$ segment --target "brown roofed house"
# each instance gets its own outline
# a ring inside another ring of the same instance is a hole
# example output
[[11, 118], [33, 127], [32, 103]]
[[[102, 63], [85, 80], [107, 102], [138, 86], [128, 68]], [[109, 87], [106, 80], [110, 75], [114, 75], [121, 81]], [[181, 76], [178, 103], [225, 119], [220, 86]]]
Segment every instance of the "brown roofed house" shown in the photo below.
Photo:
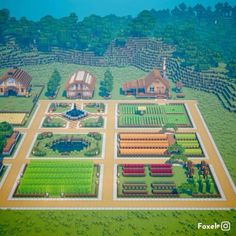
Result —
[[90, 72], [86, 71], [79, 70], [76, 72], [67, 80], [66, 85], [66, 94], [67, 98], [86, 98], [84, 99], [92, 98], [94, 93], [95, 86], [96, 80], [95, 76], [93, 76]]
[[137, 97], [138, 98], [146, 97], [147, 98], [153, 98], [151, 97], [158, 98], [165, 98], [169, 97], [169, 90], [170, 88], [169, 81], [163, 78], [160, 73], [158, 69], [153, 69], [153, 71], [147, 75], [147, 76], [140, 79], [127, 82], [122, 84], [122, 90], [125, 95], [133, 95]]
[[31, 86], [31, 81], [32, 79], [30, 75], [26, 72], [18, 68], [13, 68], [9, 69], [4, 73], [0, 79], [0, 96], [8, 96], [12, 95], [19, 96], [27, 96], [29, 93]]

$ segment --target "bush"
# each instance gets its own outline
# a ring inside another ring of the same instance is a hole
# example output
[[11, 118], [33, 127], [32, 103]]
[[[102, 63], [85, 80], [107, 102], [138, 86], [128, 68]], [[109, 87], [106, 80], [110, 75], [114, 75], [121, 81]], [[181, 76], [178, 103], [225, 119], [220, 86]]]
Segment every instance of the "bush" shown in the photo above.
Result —
[[96, 148], [91, 149], [85, 152], [84, 155], [87, 156], [95, 156], [99, 154], [100, 154], [100, 149], [96, 147]]
[[32, 152], [34, 156], [40, 156], [43, 157], [41, 156], [46, 156], [46, 152], [43, 150], [42, 150], [37, 147], [35, 147]]

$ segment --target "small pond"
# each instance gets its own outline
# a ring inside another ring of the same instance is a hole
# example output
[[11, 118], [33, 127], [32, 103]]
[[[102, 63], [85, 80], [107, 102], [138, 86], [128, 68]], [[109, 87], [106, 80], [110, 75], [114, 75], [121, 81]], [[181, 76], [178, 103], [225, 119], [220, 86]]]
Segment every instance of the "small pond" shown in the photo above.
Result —
[[78, 140], [66, 141], [60, 140], [55, 142], [51, 145], [51, 149], [54, 151], [63, 152], [82, 151], [85, 148], [87, 148], [89, 144], [89, 143], [83, 140]]

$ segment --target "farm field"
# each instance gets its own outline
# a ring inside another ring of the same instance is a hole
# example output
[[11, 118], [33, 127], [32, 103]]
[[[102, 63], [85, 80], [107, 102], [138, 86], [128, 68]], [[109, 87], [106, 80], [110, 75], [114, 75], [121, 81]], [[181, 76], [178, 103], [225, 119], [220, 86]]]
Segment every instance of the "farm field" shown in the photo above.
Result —
[[[218, 165], [219, 161], [217, 154], [199, 116], [196, 106], [196, 101], [181, 101], [180, 104], [187, 104], [189, 112], [195, 125], [194, 129], [190, 128], [185, 129], [179, 128], [177, 133], [185, 134], [184, 137], [177, 136], [178, 140], [194, 139], [192, 133], [196, 132], [199, 136], [205, 148], [209, 158], [209, 164], [215, 171], [219, 184], [223, 190], [224, 196], [228, 196], [225, 201], [221, 201], [214, 199], [210, 201], [203, 201], [199, 207], [199, 201], [196, 196], [192, 197], [190, 194], [186, 201], [180, 197], [176, 197], [171, 201], [167, 201], [159, 197], [155, 197], [154, 201], [133, 201], [126, 198], [122, 201], [118, 201], [114, 199], [117, 192], [112, 190], [116, 189], [116, 171], [113, 170], [118, 165], [126, 163], [129, 164], [142, 163], [146, 165], [161, 163], [162, 164], [167, 161], [161, 158], [157, 161], [146, 158], [141, 160], [133, 159], [123, 159], [114, 157], [116, 141], [115, 137], [117, 133], [124, 132], [124, 129], [120, 129], [116, 125], [115, 113], [119, 102], [113, 101], [104, 101], [107, 107], [107, 113], [103, 115], [106, 117], [106, 126], [102, 131], [105, 143], [102, 158], [94, 158], [94, 163], [104, 165], [104, 174], [103, 176], [105, 185], [102, 189], [101, 200], [91, 200], [89, 206], [86, 201], [80, 202], [80, 200], [70, 201], [56, 201], [52, 199], [48, 201], [40, 200], [35, 201], [34, 199], [22, 202], [16, 199], [13, 201], [7, 200], [10, 193], [19, 173], [24, 174], [20, 168], [21, 166], [16, 163], [28, 163], [28, 153], [32, 148], [31, 143], [38, 135], [42, 136], [35, 142], [33, 149], [34, 153], [38, 155], [37, 160], [43, 157], [51, 159], [62, 158], [73, 157], [74, 149], [80, 149], [82, 136], [92, 131], [91, 127], [81, 132], [76, 126], [71, 126], [71, 124], [59, 133], [53, 130], [53, 128], [45, 130], [40, 127], [43, 118], [47, 112], [49, 105], [51, 101], [41, 100], [39, 103], [39, 108], [35, 117], [29, 129], [24, 129], [26, 136], [16, 160], [5, 160], [9, 163], [13, 163], [6, 182], [3, 185], [4, 192], [1, 188], [0, 205], [11, 207], [21, 205], [21, 207], [38, 207], [42, 206], [48, 207], [71, 208], [78, 207], [78, 209], [82, 209], [90, 207], [99, 208], [111, 207], [124, 209], [128, 207], [139, 208], [143, 207], [152, 208], [165, 208], [174, 207], [178, 208], [185, 207], [195, 207], [208, 208], [210, 203], [212, 208], [234, 206], [233, 190], [222, 166]], [[178, 191], [187, 187], [192, 190], [187, 180], [187, 176], [182, 174], [186, 182], [177, 187]], [[44, 145], [40, 147], [36, 142], [44, 140]], [[200, 182], [198, 187], [196, 184], [195, 190], [206, 192], [200, 188]], [[198, 179], [198, 169], [192, 169], [191, 173], [195, 172]], [[155, 190], [159, 190], [160, 187], [157, 179], [157, 185], [154, 186]], [[202, 160], [196, 159], [192, 160], [194, 164], [198, 163]], [[174, 189], [173, 183], [169, 183], [168, 188]], [[140, 100], [137, 103], [147, 104], [145, 100]], [[85, 101], [75, 101], [82, 106]], [[149, 128], [140, 132], [150, 132]], [[55, 152], [47, 156], [48, 148], [50, 152]], [[165, 105], [165, 100], [161, 100], [160, 103]], [[176, 102], [170, 100], [167, 102], [171, 104]], [[154, 170], [155, 174], [159, 174], [159, 170]], [[160, 178], [160, 176], [149, 176], [153, 178]], [[204, 194], [203, 198], [207, 198], [208, 194]], [[178, 192], [178, 194], [189, 194], [182, 192]], [[168, 133], [174, 134], [173, 129]], [[30, 157], [31, 161], [33, 157], [31, 153]], [[41, 153], [46, 150], [46, 154]], [[193, 198], [190, 202], [188, 198]], [[80, 144], [76, 143], [78, 139]], [[164, 179], [168, 176], [162, 176]], [[64, 149], [66, 145], [68, 149]], [[92, 132], [93, 135], [97, 133]], [[136, 102], [132, 101], [132, 104]], [[138, 129], [134, 131], [138, 132]], [[81, 157], [77, 155], [77, 158]], [[59, 155], [54, 154], [59, 153]]]
[[147, 165], [141, 164], [124, 164], [117, 166], [117, 173], [118, 178], [117, 191], [117, 196], [123, 198], [123, 197], [127, 198], [131, 197], [138, 198], [142, 197], [161, 198], [172, 198], [209, 197], [220, 197], [217, 187], [210, 172], [203, 178], [201, 169], [200, 164], [191, 166], [195, 174], [192, 177], [188, 176], [189, 170], [187, 167], [178, 165], [173, 167], [171, 164], [151, 164]]
[[103, 139], [100, 133], [76, 134], [55, 134], [46, 132], [48, 133], [44, 133], [38, 134], [35, 143], [31, 152], [31, 157], [66, 157], [97, 157], [101, 154], [102, 150], [102, 145]]
[[201, 145], [195, 133], [177, 133], [173, 134], [169, 133], [147, 132], [121, 132], [117, 134], [117, 157], [138, 157], [142, 158], [149, 157], [170, 157], [171, 153], [167, 150], [173, 145], [176, 144], [181, 145], [184, 149], [184, 154], [189, 157], [203, 157], [204, 155]]
[[32, 160], [27, 166], [23, 176], [20, 180], [19, 186], [14, 194], [14, 197], [69, 197], [92, 196], [97, 196], [97, 186], [96, 188], [97, 174], [99, 171], [98, 166], [94, 166], [92, 162], [70, 161], [50, 161]]
[[[231, 157], [234, 156], [234, 148], [232, 143], [235, 139], [234, 133], [236, 132], [236, 126], [234, 125], [236, 120], [236, 114], [229, 112], [224, 109], [215, 95], [185, 87], [183, 89], [186, 100], [190, 99], [194, 99], [198, 100], [200, 110], [217, 145], [228, 169], [235, 183], [236, 183], [236, 159]], [[99, 84], [103, 77], [106, 68], [86, 66], [82, 66], [74, 64], [50, 63], [52, 64], [43, 65], [25, 66], [21, 68], [28, 72], [34, 78], [32, 82], [34, 85], [41, 84], [46, 85], [50, 76], [56, 68], [61, 74], [63, 83], [60, 89], [57, 99], [65, 99], [63, 92], [66, 79], [76, 70], [80, 68], [82, 69], [86, 69], [92, 72], [97, 76], [97, 80], [94, 99], [102, 99], [98, 94], [99, 90]], [[120, 88], [120, 84], [123, 82], [139, 78], [147, 74], [141, 70], [134, 67], [116, 68], [112, 67], [111, 70], [114, 77], [114, 88]], [[29, 110], [29, 103], [32, 105], [29, 99], [18, 97], [16, 102], [15, 97], [4, 98], [0, 96], [0, 111], [7, 109], [15, 110], [19, 108], [25, 112]], [[119, 89], [113, 89], [112, 94], [112, 99], [123, 100], [133, 100], [134, 96], [125, 96], [121, 95]], [[6, 71], [7, 67], [0, 70], [1, 74]], [[172, 99], [177, 99], [175, 93], [172, 93]], [[47, 99], [44, 95], [45, 89], [40, 98]], [[224, 119], [223, 121], [220, 114], [224, 114]], [[231, 140], [232, 142], [227, 142], [223, 140]], [[223, 130], [218, 128], [224, 126]], [[214, 107], [214, 109], [209, 109], [209, 107]], [[125, 76], [123, 76], [125, 72]]]
[[[185, 108], [184, 104], [169, 104], [165, 105], [153, 104], [147, 103], [149, 104], [118, 104], [118, 126], [122, 128], [123, 127], [145, 127], [150, 128], [157, 127], [161, 127], [168, 124], [173, 124], [179, 127], [192, 127], [192, 125]], [[140, 109], [143, 110], [144, 111], [140, 111]]]

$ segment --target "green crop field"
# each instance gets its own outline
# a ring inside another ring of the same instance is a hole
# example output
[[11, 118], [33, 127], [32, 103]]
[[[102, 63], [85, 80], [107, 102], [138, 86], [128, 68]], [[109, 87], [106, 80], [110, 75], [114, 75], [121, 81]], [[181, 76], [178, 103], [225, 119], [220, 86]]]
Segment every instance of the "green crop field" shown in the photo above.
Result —
[[[148, 104], [119, 104], [118, 108], [118, 112], [119, 116], [118, 119], [118, 123], [119, 127], [160, 127], [166, 124], [174, 124], [181, 127], [191, 127], [191, 123], [188, 117], [187, 113], [183, 104], [173, 105], [168, 105]], [[138, 111], [139, 107], [143, 107], [147, 110], [141, 116]]]
[[47, 193], [51, 197], [60, 197], [61, 193], [68, 194], [91, 194], [95, 192], [95, 187], [96, 171], [94, 166], [92, 162], [64, 161], [52, 161], [32, 160], [28, 165], [24, 174], [21, 180], [18, 188], [16, 194], [43, 194]]
[[185, 148], [184, 154], [188, 156], [203, 156], [203, 152], [200, 144], [198, 139], [197, 138], [196, 134], [192, 133], [188, 134], [189, 133], [182, 133], [184, 134], [178, 133], [176, 134], [175, 135], [176, 143], [180, 145]]

